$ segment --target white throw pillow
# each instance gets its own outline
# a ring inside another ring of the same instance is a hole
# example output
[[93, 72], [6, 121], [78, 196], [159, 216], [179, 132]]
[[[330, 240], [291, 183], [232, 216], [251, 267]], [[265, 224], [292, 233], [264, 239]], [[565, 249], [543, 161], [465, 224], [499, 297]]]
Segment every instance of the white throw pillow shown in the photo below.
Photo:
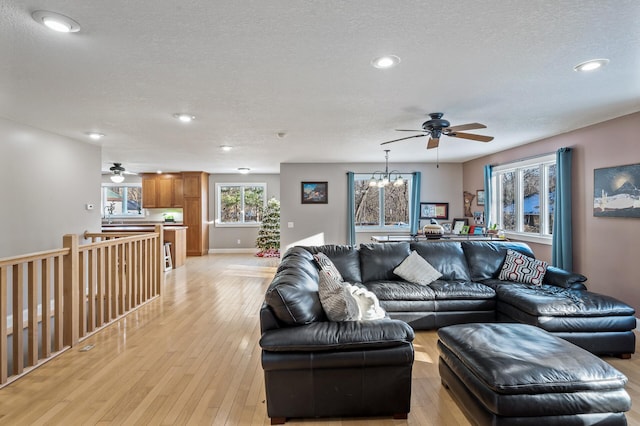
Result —
[[423, 258], [414, 250], [399, 266], [394, 269], [394, 273], [407, 281], [423, 285], [427, 285], [435, 281], [443, 275], [438, 271]]
[[351, 321], [358, 320], [360, 315], [358, 304], [356, 300], [351, 293], [349, 288], [337, 277], [330, 271], [323, 269], [319, 271], [319, 282], [318, 289], [321, 304], [327, 316], [330, 321]]
[[346, 286], [358, 304], [359, 310], [358, 320], [376, 320], [385, 318], [386, 314], [385, 310], [381, 307], [378, 299], [374, 293], [368, 290], [351, 284], [345, 283]]

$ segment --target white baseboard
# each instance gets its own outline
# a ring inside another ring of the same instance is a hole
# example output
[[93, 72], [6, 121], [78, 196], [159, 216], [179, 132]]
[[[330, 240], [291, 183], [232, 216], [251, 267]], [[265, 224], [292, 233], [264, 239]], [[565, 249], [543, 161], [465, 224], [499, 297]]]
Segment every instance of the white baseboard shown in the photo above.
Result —
[[238, 249], [209, 249], [208, 253], [211, 254], [251, 254], [255, 255], [259, 250], [255, 248], [242, 248]]

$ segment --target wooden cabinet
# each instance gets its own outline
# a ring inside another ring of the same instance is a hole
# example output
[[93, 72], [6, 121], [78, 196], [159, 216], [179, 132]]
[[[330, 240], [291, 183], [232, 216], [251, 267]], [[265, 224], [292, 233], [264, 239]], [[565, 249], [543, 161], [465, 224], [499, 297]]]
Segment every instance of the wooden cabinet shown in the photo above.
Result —
[[183, 180], [181, 174], [142, 174], [142, 195], [144, 208], [162, 208], [183, 207]]
[[208, 202], [208, 174], [203, 172], [182, 172], [183, 186], [183, 222], [187, 229], [187, 256], [199, 256], [207, 254], [209, 249], [209, 228], [208, 219], [209, 215]]

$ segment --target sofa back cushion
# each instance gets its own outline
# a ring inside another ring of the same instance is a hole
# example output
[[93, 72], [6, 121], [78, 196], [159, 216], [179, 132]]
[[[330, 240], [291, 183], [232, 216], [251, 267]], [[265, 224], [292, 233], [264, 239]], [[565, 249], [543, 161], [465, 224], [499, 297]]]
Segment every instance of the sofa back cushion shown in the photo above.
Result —
[[359, 254], [356, 247], [347, 245], [323, 245], [321, 246], [317, 246], [301, 247], [303, 248], [312, 254], [323, 253], [330, 259], [341, 274], [344, 281], [354, 283], [362, 282], [360, 267]]
[[360, 245], [360, 269], [363, 283], [382, 280], [399, 280], [402, 279], [392, 272], [397, 266], [401, 264], [410, 253], [410, 248], [409, 243], [400, 242], [402, 243], [373, 243]]
[[298, 247], [294, 247], [286, 252], [282, 259], [275, 276], [268, 288], [265, 295], [265, 301], [269, 306], [278, 320], [288, 325], [302, 325], [327, 319], [320, 301], [318, 291], [318, 270], [313, 260], [312, 254], [308, 251]]
[[441, 280], [455, 280], [470, 281], [470, 276], [469, 269], [465, 255], [459, 242], [412, 242], [410, 248], [414, 250], [438, 271], [442, 274]]
[[502, 268], [508, 249], [516, 251], [532, 258], [536, 258], [527, 243], [503, 241], [463, 241], [461, 245], [466, 258], [472, 281], [481, 281], [486, 279], [497, 278]]

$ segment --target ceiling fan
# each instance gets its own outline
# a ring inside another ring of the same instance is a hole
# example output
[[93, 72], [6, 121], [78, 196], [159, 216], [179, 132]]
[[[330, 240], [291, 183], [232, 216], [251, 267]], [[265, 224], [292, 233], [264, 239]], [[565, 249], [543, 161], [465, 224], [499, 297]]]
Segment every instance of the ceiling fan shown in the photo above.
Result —
[[127, 172], [126, 171], [124, 167], [122, 167], [122, 163], [114, 162], [112, 167], [108, 168], [111, 172], [110, 180], [115, 183], [120, 183], [124, 181], [124, 175], [127, 174], [135, 175], [137, 173]]
[[430, 119], [422, 124], [422, 130], [396, 129], [398, 131], [421, 132], [424, 134], [413, 135], [381, 143], [383, 145], [395, 142], [418, 137], [430, 136], [427, 146], [427, 149], [437, 148], [439, 145], [439, 140], [442, 135], [484, 142], [489, 142], [494, 139], [493, 137], [460, 132], [466, 130], [486, 128], [485, 125], [478, 123], [471, 123], [455, 126], [450, 126], [450, 122], [442, 118], [443, 113], [429, 113]]

